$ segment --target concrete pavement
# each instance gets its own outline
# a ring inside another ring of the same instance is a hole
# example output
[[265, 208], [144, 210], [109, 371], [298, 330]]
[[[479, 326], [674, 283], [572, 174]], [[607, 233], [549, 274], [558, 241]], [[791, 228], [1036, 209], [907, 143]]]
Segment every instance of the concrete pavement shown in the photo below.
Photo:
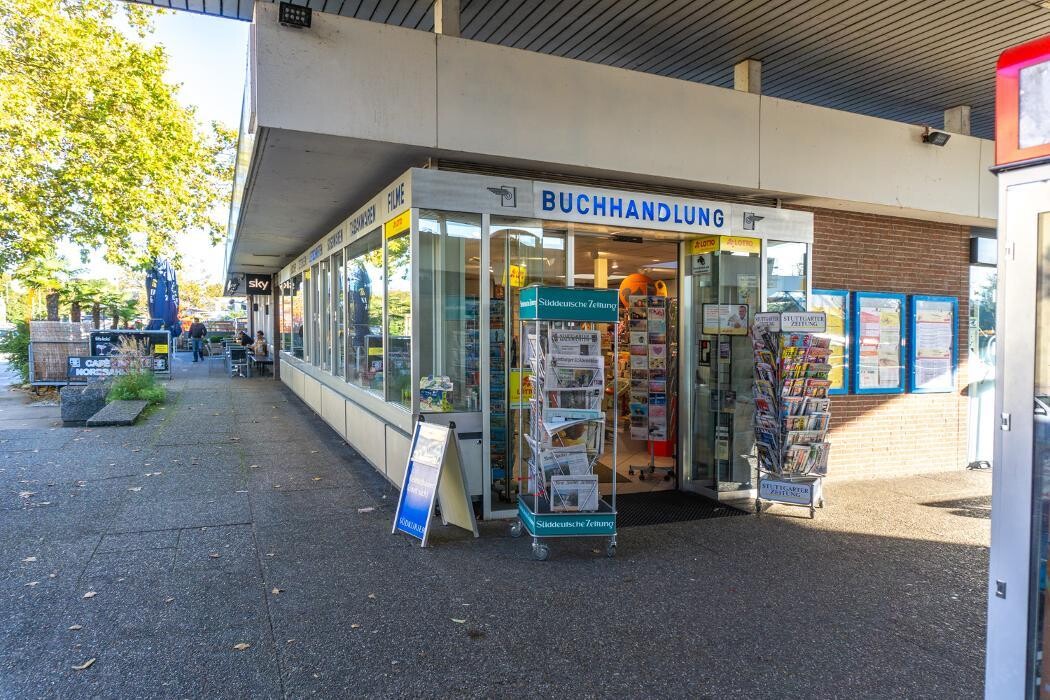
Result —
[[790, 698], [975, 698], [981, 695], [990, 474], [973, 472], [828, 485], [826, 509], [810, 522], [804, 510], [776, 507], [762, 515], [623, 529], [616, 559], [606, 559], [586, 540], [555, 541], [550, 562], [534, 562], [527, 539], [510, 540], [504, 522], [481, 523], [481, 539], [437, 525], [432, 548], [422, 550], [406, 537], [389, 535], [396, 492], [283, 386], [268, 379], [228, 379], [217, 364], [190, 364], [179, 356], [169, 403], [132, 428], [0, 428], [0, 697], [391, 697], [628, 696]]

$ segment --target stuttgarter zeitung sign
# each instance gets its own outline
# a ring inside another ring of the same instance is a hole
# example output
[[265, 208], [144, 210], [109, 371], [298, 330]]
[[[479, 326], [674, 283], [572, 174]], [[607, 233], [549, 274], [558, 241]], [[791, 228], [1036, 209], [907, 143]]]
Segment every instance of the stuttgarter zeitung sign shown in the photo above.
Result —
[[731, 233], [732, 207], [725, 203], [710, 201], [551, 183], [534, 182], [536, 216], [540, 218], [638, 228], [645, 228], [703, 234], [726, 234]]

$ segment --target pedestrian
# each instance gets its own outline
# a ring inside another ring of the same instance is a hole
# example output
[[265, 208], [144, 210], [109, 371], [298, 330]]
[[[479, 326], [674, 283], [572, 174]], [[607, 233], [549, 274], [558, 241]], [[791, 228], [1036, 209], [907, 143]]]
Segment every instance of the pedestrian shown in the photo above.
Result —
[[268, 347], [263, 330], [259, 330], [257, 333], [257, 338], [252, 347], [252, 353], [257, 358], [263, 358], [268, 357]]
[[188, 332], [191, 340], [193, 355], [193, 363], [203, 360], [203, 345], [207, 332], [206, 326], [201, 322], [199, 317], [194, 317], [193, 322], [190, 327]]

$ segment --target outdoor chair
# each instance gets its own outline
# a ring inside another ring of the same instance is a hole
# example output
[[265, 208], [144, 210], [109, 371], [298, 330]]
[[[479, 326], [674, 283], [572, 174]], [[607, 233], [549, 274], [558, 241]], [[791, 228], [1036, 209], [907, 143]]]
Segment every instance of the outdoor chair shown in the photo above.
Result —
[[231, 376], [246, 376], [248, 371], [248, 362], [246, 348], [236, 345], [232, 345], [227, 348], [228, 356], [229, 369]]

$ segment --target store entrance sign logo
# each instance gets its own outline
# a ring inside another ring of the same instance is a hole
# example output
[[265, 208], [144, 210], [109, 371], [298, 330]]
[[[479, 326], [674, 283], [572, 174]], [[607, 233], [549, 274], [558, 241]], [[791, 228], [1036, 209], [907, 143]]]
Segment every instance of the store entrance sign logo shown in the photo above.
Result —
[[498, 187], [487, 187], [487, 190], [498, 197], [500, 201], [500, 206], [513, 208], [517, 206], [517, 188], [510, 186], [502, 186]]
[[764, 216], [760, 216], [753, 212], [743, 212], [743, 230], [747, 230], [752, 231], [756, 229], [756, 224], [765, 218]]
[[731, 211], [728, 205], [700, 200], [599, 189], [585, 189], [545, 183], [536, 183], [537, 215], [548, 218], [552, 215], [558, 218], [573, 221], [656, 228], [667, 230], [718, 233], [728, 231]]

